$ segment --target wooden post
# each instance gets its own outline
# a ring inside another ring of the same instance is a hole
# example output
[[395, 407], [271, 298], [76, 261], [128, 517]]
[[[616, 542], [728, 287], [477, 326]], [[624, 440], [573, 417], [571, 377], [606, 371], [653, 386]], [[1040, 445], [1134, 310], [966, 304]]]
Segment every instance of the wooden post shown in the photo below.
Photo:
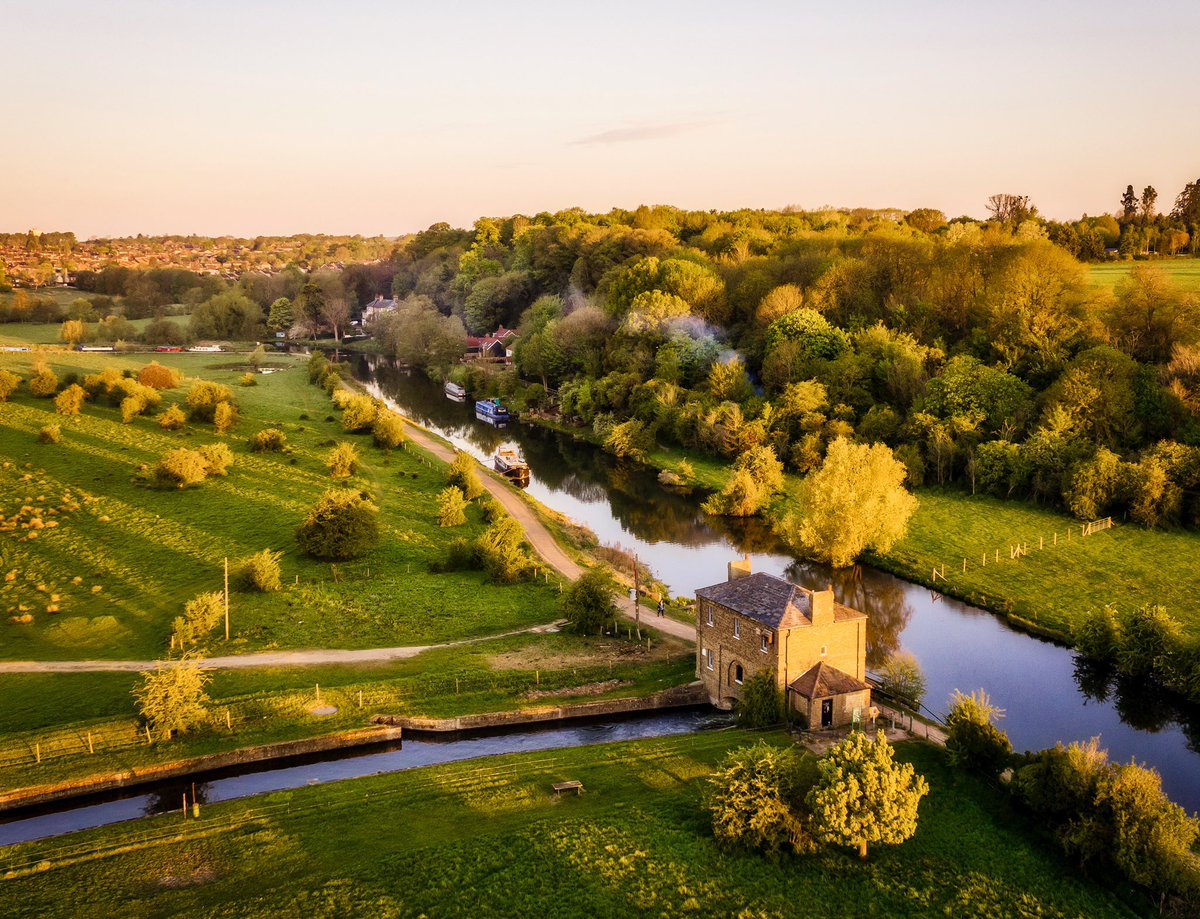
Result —
[[540, 670], [535, 670], [535, 685], [540, 685]]
[[639, 582], [638, 565], [638, 559], [635, 553], [633, 569], [634, 577], [634, 594], [633, 598], [635, 617], [635, 625], [639, 642], [641, 641], [640, 624]]
[[997, 548], [995, 551], [995, 560], [998, 564], [999, 558], [999, 553]]
[[1044, 547], [1044, 537], [1040, 536], [1039, 537], [1039, 550], [1043, 549]]
[[94, 748], [92, 735], [90, 731], [89, 731], [87, 736], [88, 740], [89, 754], [94, 754]]
[[459, 695], [459, 678], [455, 677], [455, 688], [456, 696]]
[[967, 571], [967, 560], [964, 556], [963, 560], [963, 564], [962, 568], [964, 575]]
[[187, 795], [185, 791], [182, 796], [182, 817], [185, 822], [187, 818]]
[[982, 567], [986, 567], [986, 552], [982, 554]]
[[147, 723], [145, 726], [145, 730], [147, 738], [147, 745], [152, 744], [152, 738], [149, 726]]
[[363, 709], [363, 695], [362, 690], [358, 690], [358, 705], [359, 709]]
[[226, 713], [226, 717], [227, 729], [232, 730], [231, 721], [231, 716], [230, 711], [227, 707]]
[[224, 560], [224, 602], [225, 624], [225, 641], [229, 641], [230, 635], [229, 600], [229, 585], [228, 560], [226, 556]]
[[35, 743], [35, 755], [36, 763], [40, 764], [41, 759], [40, 754], [40, 742]]
[[321, 704], [321, 695], [320, 693], [319, 682], [316, 686], [316, 698], [317, 704]]
[[1057, 544], [1057, 534], [1056, 530], [1053, 536], [1053, 545], [1056, 546]]

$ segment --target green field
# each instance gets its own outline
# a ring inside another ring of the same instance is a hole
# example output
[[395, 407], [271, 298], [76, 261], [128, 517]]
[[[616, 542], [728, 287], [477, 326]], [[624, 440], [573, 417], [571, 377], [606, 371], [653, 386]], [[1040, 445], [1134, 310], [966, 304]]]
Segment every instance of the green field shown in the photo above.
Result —
[[[866, 864], [842, 849], [773, 862], [751, 852], [724, 852], [716, 847], [699, 802], [705, 778], [727, 750], [755, 739], [741, 730], [484, 759], [339, 783], [202, 808], [201, 819], [184, 823], [177, 814], [0, 851], [9, 876], [0, 883], [6, 915], [47, 917], [88, 915], [230, 917], [468, 916], [623, 917], [634, 915], [785, 917], [805, 915], [828, 917], [1115, 917], [1152, 916], [1153, 908], [1144, 898], [1105, 879], [1086, 881], [1033, 826], [1014, 814], [1003, 795], [973, 778], [950, 771], [940, 750], [911, 743], [897, 747], [898, 758], [913, 762], [931, 785], [916, 837], [899, 847], [876, 847]], [[555, 800], [549, 783], [569, 779], [582, 780], [587, 793]]]
[[1087, 266], [1088, 273], [1094, 286], [1110, 291], [1114, 289], [1117, 283], [1127, 276], [1132, 266], [1138, 264], [1148, 264], [1160, 269], [1181, 289], [1189, 291], [1200, 291], [1200, 258], [1168, 258], [1145, 262], [1132, 262], [1128, 261], [1091, 264]]
[[[257, 387], [237, 386], [244, 368], [228, 355], [178, 354], [159, 358], [187, 373], [233, 386], [243, 419], [234, 433], [222, 439], [206, 424], [166, 433], [148, 416], [123, 426], [117, 409], [89, 404], [78, 419], [55, 418], [51, 400], [33, 399], [24, 389], [0, 410], [0, 454], [12, 462], [0, 471], [0, 508], [9, 517], [25, 506], [44, 516], [57, 507], [56, 528], [42, 530], [28, 543], [23, 530], [0, 534], [4, 572], [17, 572], [0, 594], [10, 615], [25, 607], [35, 615], [30, 625], [6, 624], [0, 656], [8, 659], [147, 658], [163, 653], [173, 619], [191, 595], [221, 588], [223, 558], [235, 560], [265, 548], [283, 550], [285, 590], [274, 594], [234, 594], [232, 651], [303, 647], [354, 648], [436, 642], [503, 631], [553, 620], [557, 615], [557, 585], [536, 583], [495, 588], [478, 572], [431, 574], [427, 568], [451, 536], [477, 534], [484, 527], [477, 510], [468, 525], [449, 534], [436, 524], [436, 494], [446, 485], [441, 465], [410, 449], [388, 455], [372, 447], [370, 437], [344, 435], [325, 392], [308, 384], [302, 363], [281, 358], [285, 371], [259, 377]], [[381, 547], [355, 563], [332, 566], [299, 556], [292, 534], [309, 506], [332, 484], [322, 460], [334, 442], [346, 439], [358, 444], [365, 468], [348, 484], [374, 493], [385, 525]], [[227, 476], [184, 491], [157, 491], [138, 483], [137, 472], [168, 449], [224, 439], [237, 457]], [[47, 358], [58, 374], [93, 372], [103, 366], [140, 368], [148, 357], [57, 352]], [[245, 445], [249, 434], [270, 425], [285, 430], [292, 454], [253, 454]], [[62, 441], [54, 446], [36, 443], [38, 429], [56, 419], [63, 424]], [[0, 354], [0, 367], [27, 375], [32, 354]], [[67, 493], [84, 499], [75, 513], [62, 511]], [[162, 408], [185, 397], [186, 385], [166, 393]], [[55, 594], [59, 613], [44, 612]]]
[[[932, 570], [945, 568], [945, 579], [935, 581], [938, 588], [989, 608], [1016, 614], [1045, 628], [1070, 635], [1083, 615], [1108, 603], [1127, 610], [1151, 602], [1162, 605], [1194, 635], [1200, 635], [1200, 610], [1195, 599], [1200, 591], [1200, 534], [1184, 530], [1154, 531], [1117, 521], [1115, 528], [1080, 539], [1080, 522], [1062, 514], [1025, 503], [926, 488], [918, 493], [920, 504], [906, 537], [878, 562], [885, 568], [922, 583], [932, 584]], [[1010, 549], [1018, 544], [1029, 547], [1029, 555], [1013, 560]], [[967, 560], [967, 574], [961, 572], [964, 556]]]
[[[0, 324], [0, 347], [42, 346], [56, 348], [66, 348], [60, 338], [62, 323], [32, 323], [10, 322]], [[149, 318], [130, 320], [130, 323], [140, 332], [153, 320]]]

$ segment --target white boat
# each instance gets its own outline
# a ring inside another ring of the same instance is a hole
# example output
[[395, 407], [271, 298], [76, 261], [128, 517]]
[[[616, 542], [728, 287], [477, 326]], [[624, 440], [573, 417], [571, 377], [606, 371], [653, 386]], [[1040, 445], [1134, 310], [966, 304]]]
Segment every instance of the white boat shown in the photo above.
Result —
[[466, 401], [466, 389], [459, 384], [449, 381], [444, 384], [444, 393], [449, 400], [462, 403]]
[[187, 349], [189, 352], [198, 353], [217, 353], [222, 352], [222, 348], [217, 345], [203, 345], [201, 346], [194, 346]]
[[520, 450], [514, 447], [501, 447], [494, 455], [493, 462], [495, 470], [507, 478], [522, 486], [528, 484], [530, 475], [530, 470]]

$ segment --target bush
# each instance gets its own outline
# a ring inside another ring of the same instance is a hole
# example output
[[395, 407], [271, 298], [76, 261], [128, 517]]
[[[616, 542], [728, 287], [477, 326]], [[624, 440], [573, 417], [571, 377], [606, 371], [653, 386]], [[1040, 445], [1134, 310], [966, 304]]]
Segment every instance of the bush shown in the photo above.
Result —
[[172, 405], [158, 417], [158, 424], [165, 430], [176, 430], [181, 429], [184, 425], [186, 420], [186, 416], [182, 410], [176, 405]]
[[0, 402], [5, 402], [16, 390], [21, 383], [21, 379], [18, 375], [6, 370], [0, 370]]
[[373, 438], [376, 445], [387, 450], [393, 449], [404, 443], [406, 439], [403, 422], [400, 416], [395, 413], [385, 409], [380, 409], [372, 427]]
[[226, 476], [227, 468], [233, 464], [234, 458], [230, 449], [225, 443], [212, 443], [200, 447], [198, 451], [206, 465], [206, 475], [213, 476]]
[[211, 677], [186, 656], [176, 667], [159, 667], [156, 671], [141, 673], [142, 682], [133, 692], [143, 716], [151, 728], [168, 738], [175, 732], [183, 733], [204, 723], [209, 718], [205, 706], [210, 700], [204, 690]]
[[366, 553], [378, 543], [380, 532], [377, 506], [360, 492], [342, 489], [330, 489], [318, 500], [296, 531], [296, 539], [302, 551], [315, 558], [332, 561], [342, 561], [358, 557]]
[[951, 763], [994, 778], [1007, 766], [1012, 754], [1011, 744], [1006, 734], [994, 726], [993, 719], [1003, 716], [1003, 712], [991, 704], [986, 693], [982, 691], [966, 695], [956, 690], [951, 699], [951, 708], [947, 717], [948, 733], [946, 747]]
[[240, 377], [239, 384], [244, 387], [250, 387], [258, 385], [258, 381], [254, 373], [247, 372]]
[[202, 482], [208, 474], [208, 462], [204, 455], [198, 451], [185, 448], [176, 448], [164, 454], [154, 469], [155, 478], [161, 486], [183, 489]]
[[242, 589], [263, 592], [279, 591], [281, 587], [281, 571], [279, 563], [283, 552], [274, 552], [267, 548], [239, 561], [237, 568], [237, 582]]
[[879, 671], [879, 680], [881, 690], [896, 701], [914, 711], [918, 709], [926, 693], [926, 680], [915, 657], [908, 653], [898, 652], [889, 656]]
[[609, 572], [603, 568], [593, 568], [586, 571], [573, 583], [564, 590], [560, 598], [560, 610], [574, 631], [587, 635], [597, 635], [609, 630], [616, 630], [617, 609], [615, 600], [616, 586]]
[[61, 438], [61, 427], [57, 424], [48, 424], [41, 428], [38, 435], [38, 442], [45, 444], [57, 444]]
[[466, 523], [465, 509], [468, 504], [461, 490], [454, 486], [449, 486], [438, 495], [438, 525], [444, 528], [455, 527]]
[[215, 428], [218, 433], [222, 434], [226, 433], [236, 425], [238, 418], [235, 406], [229, 402], [222, 402], [215, 407], [213, 423]]
[[253, 452], [259, 453], [270, 452], [280, 452], [285, 448], [287, 439], [284, 432], [275, 428], [267, 428], [256, 433], [249, 440], [249, 449]]
[[139, 372], [137, 379], [141, 385], [158, 390], [170, 389], [176, 387], [180, 380], [180, 374], [172, 368], [165, 367], [153, 361]]
[[760, 742], [755, 745], [734, 750], [725, 757], [708, 782], [703, 803], [711, 818], [713, 834], [718, 844], [726, 848], [750, 848], [775, 856], [789, 851], [799, 854], [813, 851], [816, 847], [804, 828], [803, 796], [806, 784], [802, 756], [794, 747], [778, 748]]
[[78, 385], [73, 384], [65, 389], [55, 397], [54, 403], [56, 413], [65, 416], [74, 416], [79, 415], [87, 395], [85, 390]]
[[496, 520], [479, 538], [476, 544], [479, 557], [484, 569], [496, 583], [513, 583], [532, 574], [535, 566], [524, 550], [524, 534], [519, 524], [509, 515]]
[[461, 490], [467, 500], [473, 500], [484, 493], [484, 489], [479, 479], [475, 462], [468, 454], [457, 452], [455, 458], [447, 470], [447, 481], [449, 485], [456, 486]]
[[48, 398], [56, 393], [58, 386], [58, 378], [44, 361], [39, 360], [33, 364], [33, 374], [28, 384], [31, 394], [40, 398]]
[[181, 650], [189, 649], [197, 645], [221, 623], [224, 617], [224, 595], [220, 592], [210, 592], [199, 595], [185, 605], [184, 615], [175, 619], [173, 623], [173, 646]]
[[342, 422], [343, 430], [353, 433], [370, 430], [374, 424], [379, 408], [375, 400], [366, 395], [353, 395], [348, 399], [344, 400]]
[[451, 571], [480, 570], [482, 565], [475, 541], [464, 538], [456, 538], [449, 543], [446, 555], [441, 559], [434, 559], [429, 565], [431, 572], [438, 573]]
[[747, 469], [739, 469], [730, 478], [721, 492], [708, 498], [700, 508], [707, 514], [725, 516], [744, 517], [756, 515], [768, 499]]
[[642, 458], [653, 445], [653, 435], [643, 422], [635, 418], [609, 428], [604, 438], [603, 445], [605, 450], [620, 458]]
[[192, 385], [187, 394], [186, 402], [191, 420], [214, 423], [218, 406], [232, 402], [232, 392], [228, 387], [208, 381], [199, 381]]
[[737, 707], [737, 718], [739, 725], [751, 728], [763, 728], [775, 725], [784, 719], [785, 712], [783, 698], [777, 686], [772, 672], [765, 670], [755, 674], [743, 683], [741, 699]]
[[359, 468], [357, 448], [352, 444], [343, 442], [334, 447], [327, 455], [326, 464], [330, 471], [331, 476], [335, 478], [347, 478], [355, 473]]

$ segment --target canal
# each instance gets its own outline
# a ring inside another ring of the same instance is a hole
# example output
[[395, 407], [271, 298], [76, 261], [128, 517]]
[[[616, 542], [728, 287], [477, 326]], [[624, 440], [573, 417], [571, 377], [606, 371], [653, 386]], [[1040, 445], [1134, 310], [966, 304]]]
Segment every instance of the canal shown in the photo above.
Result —
[[755, 570], [781, 575], [809, 588], [833, 583], [838, 600], [870, 616], [869, 670], [900, 649], [915, 655], [929, 684], [925, 705], [942, 712], [952, 691], [985, 689], [1006, 714], [1000, 724], [1018, 752], [1098, 736], [1115, 761], [1135, 760], [1158, 769], [1168, 794], [1191, 811], [1200, 810], [1200, 711], [1141, 684], [1090, 668], [1066, 648], [1010, 628], [1001, 618], [871, 568], [860, 568], [861, 576], [799, 561], [787, 554], [772, 533], [756, 521], [735, 521], [703, 515], [697, 498], [660, 487], [653, 473], [620, 462], [591, 445], [536, 426], [514, 424], [502, 431], [475, 420], [472, 399], [463, 404], [446, 400], [440, 386], [417, 374], [409, 375], [379, 359], [358, 359], [355, 374], [396, 408], [486, 464], [502, 443], [521, 447], [532, 471], [528, 492], [540, 502], [590, 528], [602, 543], [634, 552], [675, 595], [689, 596], [698, 588], [724, 579], [727, 562], [748, 552]]

